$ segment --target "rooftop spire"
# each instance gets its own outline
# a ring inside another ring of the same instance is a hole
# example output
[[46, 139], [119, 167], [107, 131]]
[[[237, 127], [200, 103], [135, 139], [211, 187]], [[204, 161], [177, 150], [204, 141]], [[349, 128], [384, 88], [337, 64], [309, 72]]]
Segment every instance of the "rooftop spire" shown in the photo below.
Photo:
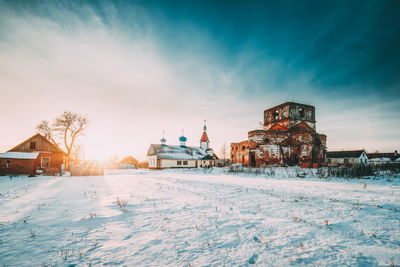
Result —
[[166, 144], [166, 140], [164, 136], [165, 135], [165, 131], [163, 129], [163, 134], [162, 139], [160, 139], [162, 147], [163, 146], [167, 145]]
[[184, 135], [184, 130], [182, 127], [182, 135], [183, 136], [179, 137], [180, 145], [183, 149], [184, 148], [186, 147], [185, 143], [187, 140], [187, 139]]
[[209, 148], [209, 141], [208, 136], [206, 131], [207, 129], [206, 123], [206, 119], [204, 119], [204, 122], [203, 133], [200, 140], [200, 147], [204, 150], [208, 150]]

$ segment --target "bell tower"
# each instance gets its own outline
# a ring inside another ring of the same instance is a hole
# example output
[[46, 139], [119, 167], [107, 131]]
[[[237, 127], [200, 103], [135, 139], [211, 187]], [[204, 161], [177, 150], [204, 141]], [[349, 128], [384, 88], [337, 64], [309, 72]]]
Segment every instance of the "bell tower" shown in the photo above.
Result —
[[204, 120], [203, 134], [202, 135], [200, 141], [200, 148], [201, 148], [206, 151], [209, 149], [209, 141], [208, 136], [206, 130], [207, 132], [206, 120]]

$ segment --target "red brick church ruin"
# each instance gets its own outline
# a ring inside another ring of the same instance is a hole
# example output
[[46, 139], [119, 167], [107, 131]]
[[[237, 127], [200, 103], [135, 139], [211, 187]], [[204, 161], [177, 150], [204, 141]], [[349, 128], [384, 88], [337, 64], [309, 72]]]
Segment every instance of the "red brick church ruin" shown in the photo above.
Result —
[[326, 153], [326, 135], [316, 133], [315, 107], [308, 105], [291, 102], [287, 102], [264, 111], [264, 124], [263, 129], [248, 132], [248, 140], [237, 143], [231, 143], [231, 152], [230, 154], [232, 163], [242, 163], [251, 166], [278, 165], [287, 166], [301, 165], [308, 167], [319, 165], [325, 163]]

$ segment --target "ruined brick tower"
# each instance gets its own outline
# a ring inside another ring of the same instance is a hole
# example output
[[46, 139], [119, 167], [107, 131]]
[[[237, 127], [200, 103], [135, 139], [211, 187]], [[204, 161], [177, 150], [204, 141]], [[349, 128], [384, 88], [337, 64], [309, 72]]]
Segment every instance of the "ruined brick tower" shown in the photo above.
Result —
[[325, 162], [326, 152], [326, 135], [316, 133], [315, 107], [308, 105], [291, 102], [287, 102], [264, 111], [264, 126], [262, 130], [255, 130], [248, 132], [248, 140], [237, 143], [231, 143], [231, 159], [233, 163], [240, 163], [247, 164], [251, 166], [274, 165], [287, 165], [291, 166], [296, 165], [302, 165], [321, 164]]

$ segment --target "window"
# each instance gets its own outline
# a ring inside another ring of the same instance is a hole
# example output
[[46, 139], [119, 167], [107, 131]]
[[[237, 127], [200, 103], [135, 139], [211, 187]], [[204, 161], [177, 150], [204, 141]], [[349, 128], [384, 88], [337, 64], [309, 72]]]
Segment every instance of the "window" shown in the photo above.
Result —
[[46, 168], [50, 167], [50, 157], [42, 157], [41, 160], [41, 168]]
[[276, 110], [274, 112], [274, 120], [278, 120], [279, 118], [279, 112], [280, 111]]
[[299, 108], [299, 110], [300, 118], [304, 118], [305, 114], [305, 112], [303, 108]]
[[188, 165], [188, 161], [183, 161], [183, 165]]
[[182, 161], [177, 161], [177, 165], [180, 165], [178, 166], [182, 165]]
[[331, 159], [327, 159], [327, 163], [330, 164], [331, 163]]
[[244, 146], [242, 146], [242, 150], [245, 150], [246, 147]]
[[344, 160], [344, 163], [348, 163], [349, 161], [346, 157]]
[[30, 143], [30, 149], [36, 149], [36, 142], [32, 141]]
[[7, 160], [6, 164], [6, 168], [9, 168], [10, 162], [10, 160]]

